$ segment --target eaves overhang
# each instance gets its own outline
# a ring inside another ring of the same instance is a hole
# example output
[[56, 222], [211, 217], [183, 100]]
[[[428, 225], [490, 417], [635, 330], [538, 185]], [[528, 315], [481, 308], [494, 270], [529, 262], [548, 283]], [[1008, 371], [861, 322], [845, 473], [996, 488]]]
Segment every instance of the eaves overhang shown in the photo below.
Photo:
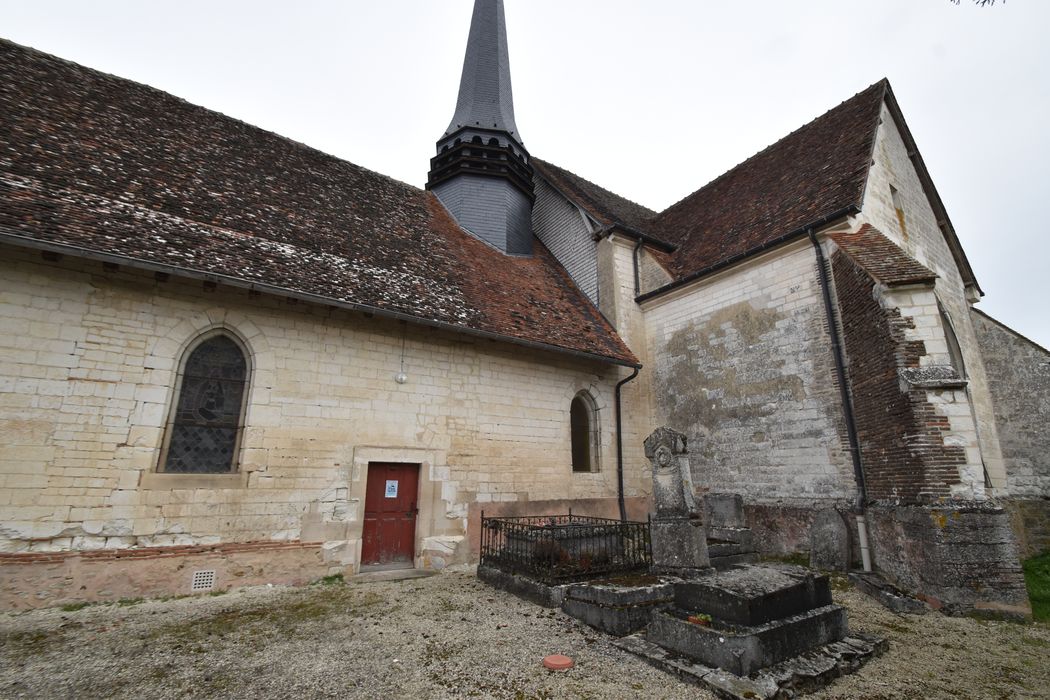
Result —
[[256, 291], [270, 295], [368, 314], [374, 316], [465, 335], [574, 357], [582, 359], [631, 368], [642, 368], [640, 362], [577, 350], [434, 320], [368, 305], [314, 294], [225, 275], [172, 265], [70, 245], [45, 241], [0, 227], [0, 241], [22, 248], [56, 253], [73, 257], [121, 265], [134, 269], [167, 274], [172, 276], [225, 284], [231, 287]]

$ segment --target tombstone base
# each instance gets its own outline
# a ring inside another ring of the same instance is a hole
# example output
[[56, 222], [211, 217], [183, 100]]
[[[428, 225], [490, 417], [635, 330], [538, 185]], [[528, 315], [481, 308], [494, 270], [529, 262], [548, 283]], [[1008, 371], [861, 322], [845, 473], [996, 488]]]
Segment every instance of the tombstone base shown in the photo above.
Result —
[[[651, 520], [652, 568], [655, 573], [681, 576], [685, 578], [694, 578], [695, 574], [705, 572], [711, 568], [707, 545], [706, 530], [701, 521], [684, 517], [668, 518], [665, 517]], [[694, 575], [683, 575], [693, 571]]]

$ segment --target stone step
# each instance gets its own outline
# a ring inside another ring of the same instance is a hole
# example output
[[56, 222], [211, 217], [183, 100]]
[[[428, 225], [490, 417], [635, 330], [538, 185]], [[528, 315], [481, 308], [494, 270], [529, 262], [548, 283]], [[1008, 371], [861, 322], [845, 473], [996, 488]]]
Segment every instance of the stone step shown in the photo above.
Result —
[[746, 676], [824, 645], [842, 640], [848, 632], [846, 613], [842, 606], [828, 605], [807, 612], [757, 626], [707, 627], [689, 622], [684, 618], [688, 613], [677, 611], [656, 611], [646, 631], [646, 640], [665, 649], [682, 655], [708, 666], [720, 668], [738, 676]]
[[756, 552], [751, 546], [746, 544], [721, 541], [708, 539], [708, 553], [711, 558], [718, 556], [731, 556], [741, 554], [746, 554]]
[[707, 530], [708, 543], [733, 543], [745, 546], [749, 548], [753, 548], [753, 537], [751, 528], [727, 527], [713, 527], [709, 526]]
[[721, 622], [734, 625], [755, 626], [831, 604], [832, 600], [828, 577], [798, 566], [765, 564], [738, 566], [718, 572], [713, 575], [675, 585], [675, 604], [680, 610], [704, 613]]
[[740, 554], [719, 556], [710, 556], [710, 562], [713, 567], [718, 570], [725, 570], [735, 566], [754, 564], [758, 562], [760, 558], [757, 552], [749, 552]]
[[634, 575], [569, 586], [566, 597], [561, 607], [565, 613], [599, 630], [618, 637], [634, 633], [648, 625], [654, 611], [669, 607], [673, 602], [673, 584], [670, 579], [641, 575]]
[[888, 646], [884, 639], [860, 634], [852, 634], [841, 641], [828, 644], [796, 657], [766, 668], [749, 677], [741, 677], [724, 670], [707, 666], [676, 653], [670, 652], [647, 640], [643, 632], [627, 637], [614, 640], [614, 645], [638, 656], [655, 667], [711, 690], [718, 697], [733, 700], [781, 700], [817, 690], [832, 683], [837, 678], [857, 671], [868, 661], [885, 652]]

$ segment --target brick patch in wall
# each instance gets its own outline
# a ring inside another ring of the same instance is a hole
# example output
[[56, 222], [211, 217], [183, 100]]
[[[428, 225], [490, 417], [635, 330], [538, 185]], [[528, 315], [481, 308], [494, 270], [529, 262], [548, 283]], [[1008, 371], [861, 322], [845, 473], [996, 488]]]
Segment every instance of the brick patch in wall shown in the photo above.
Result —
[[875, 499], [896, 499], [908, 503], [926, 502], [952, 496], [952, 486], [960, 483], [959, 469], [967, 464], [965, 448], [946, 445], [944, 439], [952, 430], [948, 417], [940, 414], [930, 402], [925, 388], [902, 390], [899, 370], [918, 369], [926, 350], [922, 341], [907, 340], [907, 331], [914, 325], [896, 309], [884, 309], [874, 297], [875, 281], [839, 250], [832, 257], [836, 292], [838, 299], [856, 420], [869, 498]]
[[215, 572], [214, 590], [225, 590], [255, 585], [302, 585], [328, 574], [347, 570], [325, 561], [320, 543], [288, 542], [254, 542], [198, 547], [193, 546], [76, 553], [24, 553], [0, 555], [0, 610], [18, 610], [53, 606], [73, 602], [113, 602], [121, 599], [193, 594], [194, 572]]

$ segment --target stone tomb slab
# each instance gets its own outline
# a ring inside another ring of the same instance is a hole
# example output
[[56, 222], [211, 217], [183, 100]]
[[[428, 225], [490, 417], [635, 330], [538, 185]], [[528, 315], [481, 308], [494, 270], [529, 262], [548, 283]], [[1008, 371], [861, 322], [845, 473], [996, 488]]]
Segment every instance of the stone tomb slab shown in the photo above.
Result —
[[787, 565], [746, 565], [732, 568], [706, 577], [675, 585], [675, 606], [681, 610], [708, 614], [717, 621], [728, 625], [755, 626], [829, 605], [833, 602], [827, 575], [815, 574], [805, 568]]
[[837, 678], [857, 671], [868, 661], [883, 653], [888, 646], [884, 639], [861, 634], [853, 634], [840, 641], [821, 646], [804, 654], [759, 671], [751, 676], [739, 676], [724, 670], [711, 667], [664, 649], [647, 639], [643, 632], [616, 640], [613, 644], [640, 657], [659, 669], [669, 672], [684, 680], [707, 688], [720, 697], [738, 700], [781, 700], [816, 691], [831, 684]]
[[674, 594], [673, 582], [667, 579], [649, 576], [627, 576], [597, 582], [571, 585], [561, 608], [565, 613], [605, 633], [620, 637], [636, 632], [649, 624], [654, 612], [671, 606]]
[[727, 671], [738, 676], [748, 676], [762, 669], [801, 655], [817, 647], [839, 641], [846, 636], [848, 629], [845, 609], [836, 605], [829, 605], [759, 626], [725, 628], [715, 625], [707, 627], [689, 622], [685, 618], [688, 613], [673, 611], [655, 612], [646, 632], [647, 640], [667, 649], [709, 666]]

